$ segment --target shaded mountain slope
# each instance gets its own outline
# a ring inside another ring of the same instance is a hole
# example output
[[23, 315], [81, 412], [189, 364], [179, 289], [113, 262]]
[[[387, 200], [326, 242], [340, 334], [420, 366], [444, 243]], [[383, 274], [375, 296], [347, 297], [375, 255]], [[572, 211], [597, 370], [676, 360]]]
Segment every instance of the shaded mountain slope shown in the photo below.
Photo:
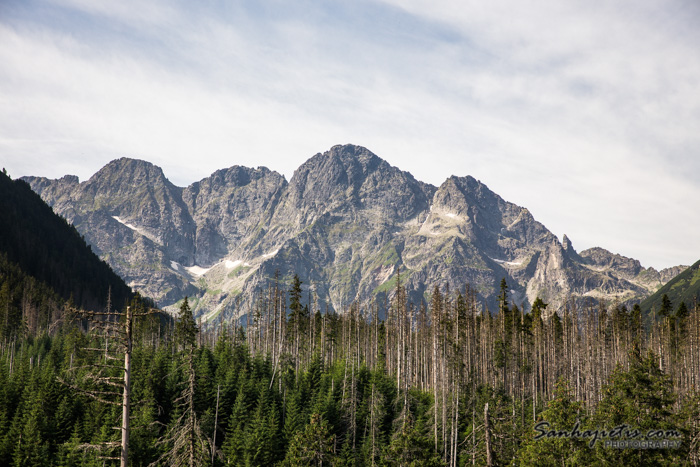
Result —
[[[132, 291], [106, 263], [98, 258], [75, 228], [58, 215], [22, 180], [11, 180], [6, 174], [0, 174], [0, 217], [2, 224], [0, 231], [0, 252], [4, 254], [8, 264], [15, 264], [26, 275], [44, 284], [65, 300], [72, 299], [76, 305], [82, 308], [96, 310], [105, 306], [110, 290], [113, 305], [120, 307], [132, 297]], [[60, 180], [58, 185], [73, 186], [72, 180]], [[7, 271], [14, 270], [9, 265]]]

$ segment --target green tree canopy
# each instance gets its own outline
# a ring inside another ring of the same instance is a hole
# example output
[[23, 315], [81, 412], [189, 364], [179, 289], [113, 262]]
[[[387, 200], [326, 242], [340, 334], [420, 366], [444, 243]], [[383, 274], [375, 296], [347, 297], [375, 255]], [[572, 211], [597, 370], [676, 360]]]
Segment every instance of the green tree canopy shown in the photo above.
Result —
[[179, 342], [181, 342], [184, 347], [194, 347], [196, 343], [196, 337], [199, 330], [194, 319], [191, 308], [188, 302], [188, 298], [186, 295], [180, 307], [178, 319], [176, 323], [176, 336]]

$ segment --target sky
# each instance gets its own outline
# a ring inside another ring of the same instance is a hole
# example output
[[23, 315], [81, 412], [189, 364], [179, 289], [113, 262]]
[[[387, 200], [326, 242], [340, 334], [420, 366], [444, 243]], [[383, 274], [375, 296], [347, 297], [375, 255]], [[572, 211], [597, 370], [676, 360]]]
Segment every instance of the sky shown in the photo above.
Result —
[[230, 165], [265, 166], [288, 177], [308, 158], [337, 144], [357, 143], [424, 182], [440, 185], [447, 177], [472, 175], [508, 201], [525, 207], [560, 239], [565, 233], [578, 251], [598, 245], [658, 269], [700, 260], [700, 3], [695, 0], [576, 1], [469, 0], [237, 1], [180, 1], [0, 0], [0, 164], [13, 177], [33, 175], [55, 178], [72, 173], [84, 181], [111, 160], [121, 157], [145, 159], [161, 167], [172, 182], [183, 187]]

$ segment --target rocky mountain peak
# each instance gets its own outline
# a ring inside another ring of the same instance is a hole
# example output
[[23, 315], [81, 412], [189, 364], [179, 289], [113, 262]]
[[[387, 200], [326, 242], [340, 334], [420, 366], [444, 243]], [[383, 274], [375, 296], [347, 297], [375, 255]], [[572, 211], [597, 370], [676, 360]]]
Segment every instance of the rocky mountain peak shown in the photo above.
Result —
[[[255, 185], [262, 180], [270, 180], [273, 184], [281, 186], [286, 186], [287, 182], [284, 176], [265, 167], [252, 168], [240, 166], [233, 166], [226, 169], [217, 170], [208, 177], [193, 183], [184, 190], [183, 197], [193, 211], [199, 208], [211, 195], [222, 194], [240, 189], [252, 184]], [[197, 197], [204, 197], [198, 201]]]
[[131, 221], [135, 224], [154, 231], [162, 230], [165, 225], [175, 229], [175, 225], [184, 226], [192, 224], [181, 198], [181, 189], [172, 184], [165, 176], [161, 168], [149, 162], [137, 159], [121, 158], [109, 163], [87, 181], [80, 185], [81, 191], [80, 201], [88, 205], [92, 204], [92, 208], [101, 210], [107, 208], [112, 216], [116, 216], [125, 221]]
[[276, 172], [274, 172], [265, 167], [252, 168], [240, 166], [232, 166], [232, 167], [215, 171], [212, 175], [202, 180], [202, 182], [208, 182], [213, 189], [220, 189], [224, 187], [230, 188], [246, 186], [250, 183], [268, 176], [271, 176], [283, 179], [284, 177]]
[[463, 177], [451, 176], [438, 188], [434, 198], [434, 204], [452, 209], [461, 209], [470, 208], [472, 213], [485, 209], [494, 212], [498, 211], [498, 205], [503, 203], [502, 199], [494, 193], [484, 184], [470, 176]]
[[53, 180], [43, 177], [23, 177], [24, 180], [29, 183], [33, 190], [41, 196], [47, 204], [51, 205], [60, 204], [70, 196], [68, 195], [79, 186], [79, 180], [77, 176], [73, 175], [66, 175], [57, 180]]
[[388, 164], [382, 159], [377, 156], [366, 148], [360, 146], [349, 144], [344, 145], [338, 145], [334, 146], [322, 156], [332, 158], [336, 157], [341, 160], [349, 172], [359, 167], [365, 174], [375, 169], [380, 164]]
[[552, 234], [541, 224], [534, 219], [528, 210], [504, 200], [490, 189], [483, 183], [470, 176], [462, 177], [452, 176], [441, 185], [434, 197], [434, 210], [438, 208], [449, 211], [448, 216], [456, 215], [462, 217], [467, 221], [467, 225], [474, 232], [471, 237], [491, 238], [491, 242], [510, 243], [506, 238], [516, 239], [521, 242], [532, 244], [541, 244], [550, 243], [553, 238]]
[[75, 185], [79, 184], [79, 177], [75, 175], [65, 175], [58, 180], [59, 182], [68, 185]]
[[585, 261], [578, 253], [574, 248], [572, 243], [568, 236], [564, 233], [562, 240], [562, 247], [564, 252], [567, 257], [578, 263], [585, 263]]
[[158, 229], [164, 218], [171, 217], [171, 212], [176, 210], [176, 216], [180, 218], [184, 214], [180, 199], [181, 189], [173, 185], [165, 176], [161, 168], [147, 161], [128, 158], [122, 158], [112, 161], [101, 169], [88, 180], [80, 185], [79, 202], [94, 209], [102, 209], [106, 208], [111, 211], [111, 215], [127, 219], [133, 218], [153, 229]]
[[96, 173], [86, 182], [87, 186], [96, 185], [100, 188], [105, 188], [107, 183], [111, 182], [115, 184], [112, 188], [125, 188], [147, 184], [159, 184], [168, 182], [161, 168], [149, 162], [142, 160], [123, 157], [122, 158], [111, 161]]
[[288, 185], [284, 176], [265, 167], [252, 168], [236, 166], [226, 169], [218, 170], [210, 176], [192, 184], [184, 190], [182, 198], [194, 220], [196, 227], [196, 236], [195, 263], [201, 266], [211, 266], [226, 256], [235, 253], [240, 255], [247, 247], [245, 240], [249, 238], [252, 231], [258, 227], [267, 216], [271, 215], [282, 191]]
[[[591, 268], [598, 271], [615, 271], [627, 278], [635, 277], [645, 270], [638, 260], [630, 258], [617, 254], [612, 253], [604, 248], [596, 247], [581, 251], [580, 256], [586, 264]], [[654, 275], [659, 275], [654, 269]]]
[[564, 250], [568, 251], [573, 250], [573, 246], [570, 240], [566, 234], [563, 235], [562, 244]]
[[[295, 222], [307, 223], [312, 222], [325, 212], [356, 212], [363, 211], [377, 218], [382, 217], [382, 223], [403, 222], [414, 217], [420, 212], [427, 209], [435, 188], [418, 181], [409, 173], [394, 167], [365, 148], [353, 145], [338, 145], [323, 153], [319, 153], [308, 160], [297, 169], [289, 183], [289, 189], [281, 202], [284, 207], [278, 214], [289, 220], [293, 217]], [[296, 211], [294, 216], [289, 215], [291, 211]]]
[[290, 183], [294, 190], [302, 193], [306, 196], [310, 196], [321, 199], [345, 193], [348, 188], [355, 189], [363, 184], [367, 177], [381, 166], [385, 170], [390, 167], [387, 163], [363, 147], [352, 145], [338, 145], [323, 153], [318, 153], [303, 164], [295, 171]]
[[603, 248], [598, 247], [594, 247], [581, 252], [580, 256], [584, 258], [588, 264], [598, 267], [618, 267], [623, 266], [635, 269], [641, 269], [641, 265], [638, 260], [630, 258], [617, 254], [611, 252]]

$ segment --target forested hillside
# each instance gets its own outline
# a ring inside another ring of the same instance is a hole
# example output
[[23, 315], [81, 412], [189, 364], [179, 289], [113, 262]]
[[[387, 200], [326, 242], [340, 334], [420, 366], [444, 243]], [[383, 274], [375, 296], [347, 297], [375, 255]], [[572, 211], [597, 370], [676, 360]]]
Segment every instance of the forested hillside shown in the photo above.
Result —
[[663, 307], [663, 297], [666, 296], [677, 307], [683, 306], [687, 308], [693, 308], [700, 299], [700, 260], [699, 260], [665, 284], [655, 293], [650, 296], [641, 303], [642, 310], [646, 313], [658, 312]]
[[[128, 434], [130, 465], [509, 465], [697, 465], [700, 430], [700, 398], [696, 390], [700, 381], [700, 310], [664, 316], [645, 332], [640, 309], [611, 305], [544, 316], [547, 305], [538, 299], [528, 315], [508, 300], [508, 283], [502, 281], [497, 315], [479, 313], [471, 288], [458, 291], [433, 288], [428, 306], [411, 304], [397, 279], [392, 300], [363, 309], [353, 304], [342, 314], [323, 314], [314, 300], [306, 301], [298, 280], [286, 291], [274, 282], [255, 298], [256, 306], [247, 327], [199, 330], [186, 299], [175, 327], [166, 326], [139, 303], [132, 303], [131, 357], [131, 424]], [[114, 342], [99, 338], [104, 324], [92, 317], [4, 347], [0, 356], [0, 465], [102, 465], [120, 457], [122, 403], [121, 390], [100, 390], [108, 381], [122, 381], [123, 367], [105, 368]], [[668, 443], [660, 449], [615, 449], [604, 443], [624, 439]], [[576, 430], [581, 434], [570, 439], [557, 438], [548, 430]], [[129, 330], [125, 320], [108, 325]], [[387, 320], [376, 319], [384, 306]]]
[[0, 266], [0, 280], [5, 288], [5, 294], [0, 296], [0, 307], [7, 313], [28, 313], [27, 309], [16, 311], [28, 301], [43, 300], [36, 295], [37, 289], [21, 278], [34, 278], [35, 283], [42, 283], [65, 301], [70, 300], [79, 308], [96, 310], [105, 307], [109, 296], [113, 305], [120, 308], [133, 296], [132, 291], [112, 269], [95, 255], [75, 228], [53, 212], [31, 188], [27, 183], [21, 180], [13, 180], [4, 173], [0, 173]]

